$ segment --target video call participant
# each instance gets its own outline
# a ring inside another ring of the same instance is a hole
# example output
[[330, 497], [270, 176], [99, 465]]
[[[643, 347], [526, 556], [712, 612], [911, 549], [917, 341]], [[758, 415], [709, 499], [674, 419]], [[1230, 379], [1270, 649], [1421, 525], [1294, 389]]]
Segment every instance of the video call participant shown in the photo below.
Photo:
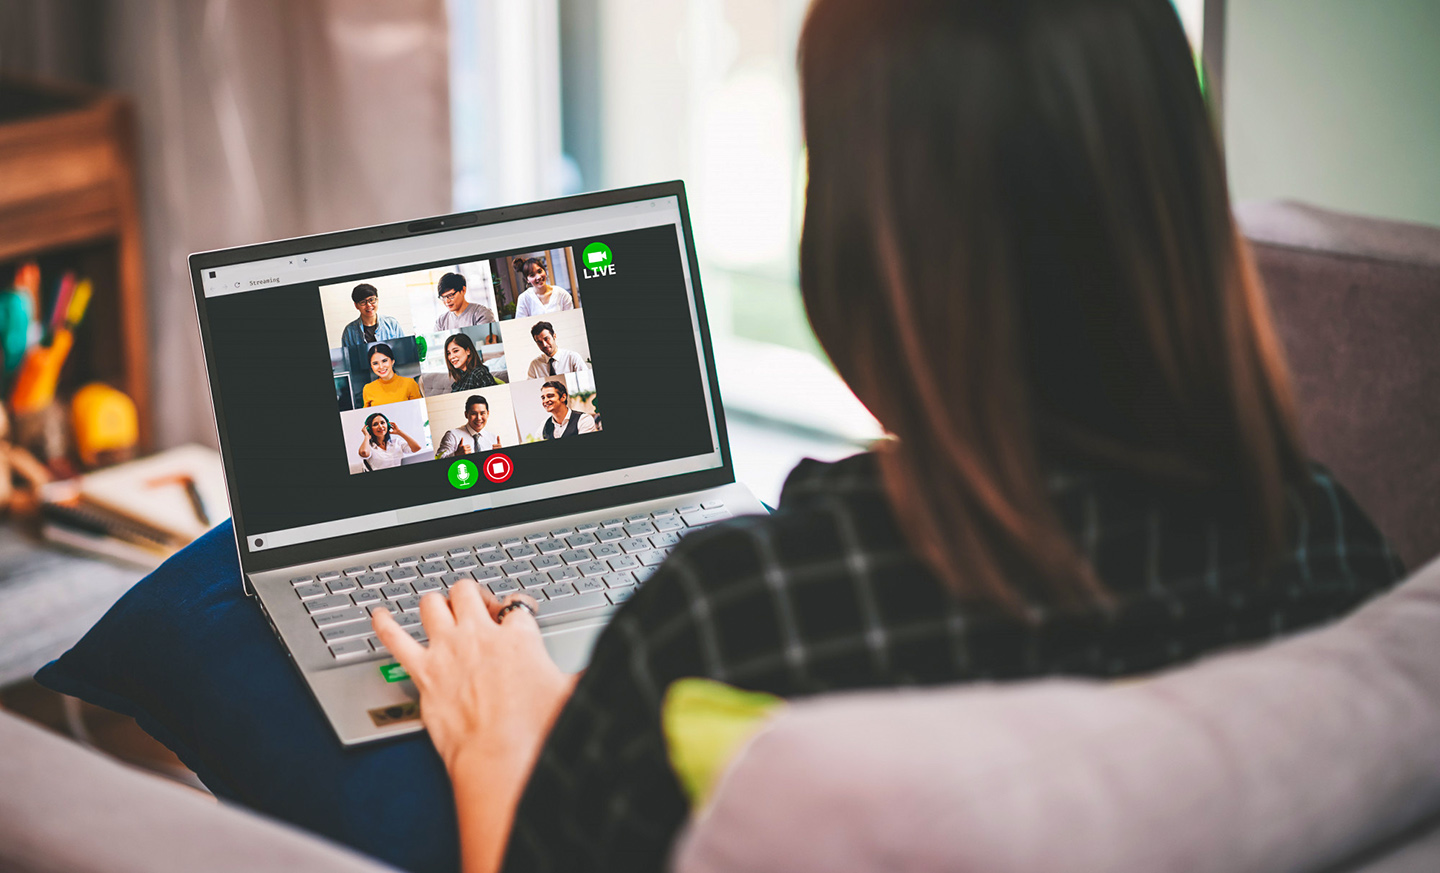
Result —
[[550, 380], [542, 385], [540, 396], [542, 406], [551, 417], [546, 421], [542, 431], [544, 439], [559, 439], [567, 436], [595, 432], [597, 427], [593, 416], [582, 412], [571, 410], [568, 404], [568, 391], [563, 382], [558, 380]]
[[548, 283], [548, 274], [541, 258], [532, 258], [525, 260], [521, 270], [529, 286], [521, 295], [517, 302], [516, 313], [517, 318], [574, 309], [572, 294], [564, 289]]
[[495, 315], [489, 308], [481, 304], [468, 302], [466, 298], [467, 283], [463, 275], [454, 272], [443, 275], [438, 284], [438, 295], [447, 310], [436, 319], [435, 331], [454, 331], [464, 327], [496, 322]]
[[442, 438], [436, 457], [452, 457], [495, 450], [501, 446], [499, 437], [485, 430], [490, 412], [488, 402], [482, 395], [472, 395], [466, 399], [465, 411], [466, 425], [448, 430]]
[[362, 388], [363, 407], [376, 406], [408, 400], [419, 399], [423, 396], [417, 382], [409, 377], [397, 375], [394, 371], [394, 351], [388, 344], [381, 342], [370, 348], [367, 357], [368, 363], [376, 378]]
[[532, 338], [542, 353], [531, 362], [528, 369], [528, 379], [540, 379], [565, 373], [576, 372], [590, 369], [584, 360], [575, 352], [559, 348], [552, 323], [541, 321], [534, 324], [531, 329]]
[[418, 452], [421, 446], [415, 439], [404, 433], [398, 424], [390, 421], [384, 414], [377, 412], [367, 417], [362, 429], [367, 438], [359, 445], [357, 452], [370, 471], [400, 466], [404, 456]]
[[445, 342], [443, 349], [449, 373], [452, 379], [450, 391], [454, 392], [496, 386], [498, 382], [485, 364], [469, 336], [461, 333], [450, 336]]
[[397, 338], [403, 335], [402, 329], [397, 320], [392, 317], [378, 315], [378, 290], [372, 285], [363, 283], [355, 286], [352, 292], [352, 302], [360, 314], [358, 318], [346, 325], [342, 333], [341, 346], [358, 346]]

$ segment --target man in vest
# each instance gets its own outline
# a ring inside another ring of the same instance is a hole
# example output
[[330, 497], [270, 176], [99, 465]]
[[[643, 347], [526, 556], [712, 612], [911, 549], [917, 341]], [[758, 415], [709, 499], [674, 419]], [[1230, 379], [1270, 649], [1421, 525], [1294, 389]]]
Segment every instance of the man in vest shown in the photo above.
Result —
[[465, 406], [466, 425], [448, 430], [442, 438], [437, 454], [438, 457], [449, 457], [486, 452], [500, 447], [499, 437], [486, 429], [489, 415], [488, 401], [480, 394], [468, 396]]
[[542, 385], [540, 395], [541, 405], [550, 416], [545, 422], [543, 429], [543, 439], [556, 439], [597, 431], [594, 417], [586, 413], [571, 410], [568, 405], [568, 392], [564, 382], [560, 380], [549, 380]]

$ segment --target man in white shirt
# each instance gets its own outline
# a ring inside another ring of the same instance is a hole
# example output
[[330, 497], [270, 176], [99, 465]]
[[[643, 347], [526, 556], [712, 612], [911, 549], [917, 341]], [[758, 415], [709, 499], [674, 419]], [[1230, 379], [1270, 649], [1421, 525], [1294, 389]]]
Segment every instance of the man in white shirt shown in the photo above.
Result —
[[443, 275], [438, 284], [438, 295], [446, 309], [436, 320], [435, 331], [440, 332], [453, 331], [463, 327], [496, 322], [495, 314], [487, 307], [481, 304], [468, 302], [466, 298], [466, 278], [461, 274], [452, 272]]
[[465, 409], [466, 425], [448, 430], [442, 438], [438, 454], [446, 458], [490, 451], [501, 447], [498, 437], [485, 429], [488, 422], [489, 410], [488, 402], [482, 395], [472, 395], [466, 399]]
[[597, 428], [594, 417], [586, 413], [571, 410], [568, 405], [568, 390], [562, 380], [551, 380], [544, 383], [541, 389], [540, 398], [542, 406], [550, 416], [545, 422], [542, 433], [544, 439], [558, 439], [574, 435], [595, 432]]
[[528, 379], [541, 379], [566, 373], [588, 370], [590, 366], [575, 352], [559, 348], [553, 327], [549, 322], [541, 321], [533, 325], [531, 331], [532, 337], [541, 352], [530, 364], [528, 370]]

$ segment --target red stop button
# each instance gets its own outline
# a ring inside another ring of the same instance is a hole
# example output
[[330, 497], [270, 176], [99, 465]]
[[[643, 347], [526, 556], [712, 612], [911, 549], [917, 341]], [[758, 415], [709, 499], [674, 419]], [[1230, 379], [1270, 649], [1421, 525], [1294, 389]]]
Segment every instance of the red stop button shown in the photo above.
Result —
[[482, 468], [483, 474], [489, 481], [496, 483], [503, 483], [510, 478], [514, 470], [512, 461], [507, 455], [500, 453], [488, 455], [484, 460]]

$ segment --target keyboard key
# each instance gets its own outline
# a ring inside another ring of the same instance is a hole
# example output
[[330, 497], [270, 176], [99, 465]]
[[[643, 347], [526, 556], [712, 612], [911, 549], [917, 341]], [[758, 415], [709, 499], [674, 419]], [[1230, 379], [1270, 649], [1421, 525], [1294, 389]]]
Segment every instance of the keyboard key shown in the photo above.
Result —
[[600, 525], [604, 528], [608, 528], [623, 527], [625, 522], [623, 518], [614, 517], [602, 520]]
[[321, 582], [328, 582], [338, 579], [342, 575], [339, 571], [329, 570], [327, 571], [323, 571], [317, 574], [317, 579]]
[[589, 593], [574, 595], [553, 600], [540, 601], [537, 605], [538, 617], [543, 620], [552, 617], [608, 606], [607, 595], [612, 592], [589, 592]]
[[457, 571], [468, 570], [476, 568], [480, 566], [480, 562], [473, 556], [468, 554], [460, 557], [452, 558], [449, 562], [451, 568]]
[[572, 550], [595, 545], [598, 541], [595, 534], [587, 533], [578, 533], [566, 538], [566, 542]]
[[364, 639], [356, 639], [330, 645], [329, 650], [337, 660], [357, 657], [370, 653], [370, 644]]
[[378, 591], [369, 589], [363, 589], [351, 595], [352, 602], [358, 606], [366, 606], [373, 603], [384, 602], [384, 597]]
[[639, 513], [630, 515], [625, 518], [626, 523], [630, 524], [638, 522], [648, 521], [650, 517], [649, 513]]
[[717, 509], [724, 507], [723, 501], [715, 500], [702, 502], [701, 505], [702, 509], [710, 510]]
[[320, 635], [327, 643], [331, 643], [360, 636], [366, 636], [370, 631], [369, 625], [359, 622], [330, 626], [321, 630]]
[[524, 544], [523, 538], [518, 537], [511, 537], [500, 540], [499, 544], [502, 548], [507, 549], [520, 546]]
[[573, 584], [576, 590], [580, 593], [585, 593], [593, 591], [605, 591], [606, 585], [602, 578], [594, 577], [596, 578], [587, 578]]
[[410, 596], [401, 598], [395, 601], [395, 605], [405, 612], [416, 612], [419, 610], [420, 596]]
[[364, 606], [367, 614], [377, 609], [382, 609], [393, 615], [399, 614], [401, 612], [394, 602], [382, 601], [381, 602], [369, 603]]
[[575, 569], [579, 571], [583, 576], [595, 576], [602, 575], [610, 571], [609, 566], [603, 561], [595, 560], [575, 565]]
[[564, 597], [574, 596], [576, 593], [574, 586], [568, 583], [558, 583], [545, 586], [542, 590], [547, 598], [552, 600]]
[[507, 548], [507, 553], [512, 560], [518, 560], [531, 558], [539, 554], [538, 550], [532, 545], [525, 544], [517, 547]]
[[350, 608], [329, 612], [313, 616], [312, 620], [317, 627], [323, 628], [355, 621], [368, 620], [369, 616], [367, 610], [359, 607], [350, 607]]
[[498, 550], [487, 551], [478, 555], [480, 563], [485, 566], [496, 566], [508, 562], [510, 559], [504, 550]]
[[450, 572], [450, 566], [443, 560], [437, 561], [428, 561], [420, 564], [418, 568], [420, 573], [425, 576], [438, 576]]
[[[438, 581], [442, 582], [446, 589], [462, 581], [473, 581], [474, 578], [472, 574], [468, 572], [456, 573], [446, 574], [438, 578]], [[418, 583], [415, 586], [417, 593], [424, 593]], [[432, 577], [430, 581], [435, 581], [435, 577]]]
[[363, 588], [375, 588], [391, 583], [389, 577], [383, 572], [369, 573], [358, 575], [355, 581]]
[[563, 539], [547, 539], [536, 544], [537, 550], [543, 555], [554, 555], [566, 550], [568, 547]]
[[576, 529], [574, 528], [564, 527], [566, 528], [558, 528], [550, 531], [548, 536], [555, 538], [564, 538], [576, 533]]
[[684, 522], [677, 516], [662, 518], [658, 518], [652, 523], [657, 531], [664, 532], [683, 530], [685, 526]]
[[396, 583], [407, 582], [419, 578], [420, 573], [412, 567], [401, 567], [391, 571], [387, 574], [391, 582]]
[[708, 524], [724, 519], [732, 517], [730, 511], [723, 509], [715, 509], [695, 513], [685, 514], [681, 516], [686, 525], [692, 527]]
[[290, 583], [293, 586], [298, 586], [308, 584], [312, 584], [316, 581], [314, 576], [300, 576], [290, 579]]
[[601, 577], [607, 587], [614, 589], [634, 586], [635, 582], [633, 575], [629, 572], [616, 572]]
[[626, 533], [632, 537], [639, 537], [657, 533], [657, 528], [647, 520], [642, 522], [626, 524], [625, 529]]
[[608, 563], [613, 571], [624, 571], [633, 570], [640, 566], [638, 559], [633, 556], [627, 555], [609, 559]]
[[530, 561], [537, 570], [547, 570], [566, 565], [564, 561], [561, 557], [554, 555], [543, 555]]
[[653, 565], [639, 568], [633, 571], [637, 584], [642, 584], [647, 581], [653, 574], [657, 568]]
[[593, 556], [588, 549], [574, 549], [563, 553], [559, 557], [567, 564], [572, 565], [594, 560]]
[[587, 522], [585, 523], [577, 524], [575, 527], [576, 532], [583, 533], [592, 533], [600, 528], [600, 524], [595, 522]]
[[501, 570], [496, 567], [484, 567], [473, 571], [471, 574], [476, 580], [483, 582], [502, 578], [503, 574]]
[[350, 597], [343, 594], [332, 594], [305, 602], [306, 609], [311, 614], [348, 607], [353, 605]]
[[396, 623], [403, 628], [409, 628], [421, 626], [421, 619], [418, 614], [411, 612], [407, 612], [394, 616]]
[[521, 590], [521, 586], [516, 580], [508, 579], [502, 579], [489, 583], [488, 587], [492, 593], [498, 597], [517, 591]]
[[393, 569], [395, 565], [390, 561], [378, 561], [370, 565], [370, 570], [374, 572], [384, 572]]
[[372, 635], [366, 638], [375, 654], [387, 654], [389, 651], [387, 647], [376, 637]]
[[407, 555], [396, 559], [395, 563], [400, 567], [413, 566], [420, 563], [421, 559], [419, 556], [411, 555]]
[[556, 568], [547, 573], [552, 582], [565, 582], [577, 580], [581, 578], [581, 574], [572, 567]]
[[329, 593], [324, 585], [312, 584], [303, 584], [293, 589], [301, 600], [310, 600], [324, 596]]
[[395, 600], [413, 594], [414, 590], [410, 584], [406, 583], [399, 583], [381, 587], [380, 592], [386, 599]]
[[632, 587], [613, 589], [605, 591], [605, 595], [612, 604], [619, 605], [623, 603], [633, 595], [636, 589]]
[[673, 547], [679, 543], [680, 539], [679, 534], [671, 533], [659, 533], [649, 537], [650, 542], [658, 549], [668, 549]]
[[455, 559], [466, 557], [470, 557], [472, 554], [471, 550], [466, 547], [462, 546], [449, 549], [447, 552], [448, 557]]
[[652, 546], [647, 539], [637, 538], [623, 540], [619, 543], [620, 547], [628, 554], [635, 554], [639, 552], [652, 550]]
[[533, 573], [514, 577], [514, 581], [524, 588], [529, 589], [541, 588], [553, 582], [546, 573]]
[[413, 583], [412, 587], [418, 596], [433, 591], [443, 591], [447, 584], [443, 580], [444, 577], [428, 577]]
[[657, 566], [665, 560], [666, 554], [658, 550], [652, 550], [650, 551], [638, 553], [635, 557], [639, 560], [641, 564], [648, 567], [653, 566]]
[[605, 559], [623, 554], [623, 550], [619, 546], [612, 544], [600, 544], [591, 549], [592, 554], [595, 559]]
[[500, 549], [500, 546], [498, 542], [490, 541], [479, 543], [477, 543], [474, 548], [476, 553], [479, 554], [488, 551], [494, 551]]
[[524, 539], [528, 545], [535, 545], [546, 540], [550, 539], [551, 535], [548, 533], [543, 531], [526, 535]]
[[677, 513], [675, 509], [661, 509], [653, 512], [652, 517], [657, 520], [664, 518], [669, 518], [674, 517]]
[[593, 535], [602, 543], [616, 543], [626, 538], [623, 529], [618, 527], [614, 528], [604, 528]]
[[357, 576], [367, 572], [369, 567], [361, 565], [357, 566], [346, 567], [342, 571], [342, 573], [347, 576]]
[[422, 562], [428, 562], [443, 561], [447, 556], [445, 552], [439, 551], [432, 551], [422, 555]]
[[686, 505], [683, 505], [677, 508], [678, 512], [683, 515], [689, 513], [693, 513], [701, 511], [702, 507], [698, 504], [690, 504]]
[[511, 577], [522, 575], [534, 572], [534, 566], [528, 561], [515, 561], [502, 565], [501, 568], [505, 575]]
[[358, 584], [351, 578], [346, 577], [327, 583], [327, 589], [333, 594], [347, 593], [358, 589]]

